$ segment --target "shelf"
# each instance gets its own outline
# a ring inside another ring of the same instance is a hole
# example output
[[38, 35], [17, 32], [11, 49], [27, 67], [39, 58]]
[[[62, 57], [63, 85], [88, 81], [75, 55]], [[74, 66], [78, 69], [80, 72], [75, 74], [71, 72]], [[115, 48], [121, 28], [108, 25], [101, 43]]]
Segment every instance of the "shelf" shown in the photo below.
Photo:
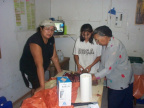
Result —
[[76, 35], [74, 34], [68, 34], [64, 35], [54, 35], [54, 38], [63, 38], [72, 37], [76, 37]]

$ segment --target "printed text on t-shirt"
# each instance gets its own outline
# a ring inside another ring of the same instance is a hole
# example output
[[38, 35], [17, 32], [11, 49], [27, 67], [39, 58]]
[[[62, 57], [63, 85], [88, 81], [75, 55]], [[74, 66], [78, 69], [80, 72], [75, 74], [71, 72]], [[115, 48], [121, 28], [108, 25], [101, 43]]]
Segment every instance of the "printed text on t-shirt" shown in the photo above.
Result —
[[94, 52], [92, 48], [90, 49], [83, 49], [79, 48], [78, 54], [86, 54], [86, 55], [90, 54], [94, 54]]

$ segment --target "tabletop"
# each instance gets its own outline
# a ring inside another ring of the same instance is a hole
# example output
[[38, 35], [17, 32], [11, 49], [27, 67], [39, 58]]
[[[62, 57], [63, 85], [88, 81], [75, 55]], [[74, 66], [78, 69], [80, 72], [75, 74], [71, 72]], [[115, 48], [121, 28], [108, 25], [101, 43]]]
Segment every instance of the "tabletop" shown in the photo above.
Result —
[[[99, 107], [101, 108], [102, 97], [103, 91], [103, 85], [104, 79], [99, 79], [98, 81], [98, 85], [92, 86], [92, 97], [89, 102], [98, 102]], [[45, 88], [51, 88], [55, 86], [56, 86], [56, 80], [52, 80], [54, 81], [49, 81], [45, 83]], [[77, 93], [78, 93], [77, 96], [75, 103], [82, 103], [80, 97], [80, 88], [79, 86]], [[55, 78], [60, 76], [64, 76], [62, 75], [66, 72], [70, 73], [68, 72], [73, 72], [68, 70], [63, 70], [63, 72], [59, 73], [55, 76]]]

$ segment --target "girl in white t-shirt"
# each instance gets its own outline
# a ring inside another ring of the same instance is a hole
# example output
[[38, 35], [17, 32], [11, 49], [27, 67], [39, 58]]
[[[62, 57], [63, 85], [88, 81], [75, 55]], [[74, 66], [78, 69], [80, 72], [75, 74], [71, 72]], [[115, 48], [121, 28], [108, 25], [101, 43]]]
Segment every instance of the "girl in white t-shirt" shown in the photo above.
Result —
[[99, 64], [101, 53], [101, 46], [96, 44], [95, 40], [93, 40], [92, 34], [93, 30], [91, 25], [89, 24], [85, 24], [83, 25], [82, 26], [80, 32], [80, 36], [76, 41], [73, 54], [74, 54], [74, 58], [77, 66], [77, 72], [82, 73], [80, 72], [96, 73], [98, 68], [99, 68]]

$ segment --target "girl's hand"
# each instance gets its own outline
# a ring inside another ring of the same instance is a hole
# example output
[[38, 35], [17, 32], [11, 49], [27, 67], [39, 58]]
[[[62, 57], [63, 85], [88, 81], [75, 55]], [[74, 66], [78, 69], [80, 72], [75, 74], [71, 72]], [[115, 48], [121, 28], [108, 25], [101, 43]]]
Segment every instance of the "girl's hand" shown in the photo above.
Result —
[[81, 71], [85, 69], [80, 65], [78, 65], [77, 69], [77, 73], [81, 73], [83, 72]]
[[91, 70], [91, 66], [89, 64], [89, 66], [84, 69], [89, 73]]

